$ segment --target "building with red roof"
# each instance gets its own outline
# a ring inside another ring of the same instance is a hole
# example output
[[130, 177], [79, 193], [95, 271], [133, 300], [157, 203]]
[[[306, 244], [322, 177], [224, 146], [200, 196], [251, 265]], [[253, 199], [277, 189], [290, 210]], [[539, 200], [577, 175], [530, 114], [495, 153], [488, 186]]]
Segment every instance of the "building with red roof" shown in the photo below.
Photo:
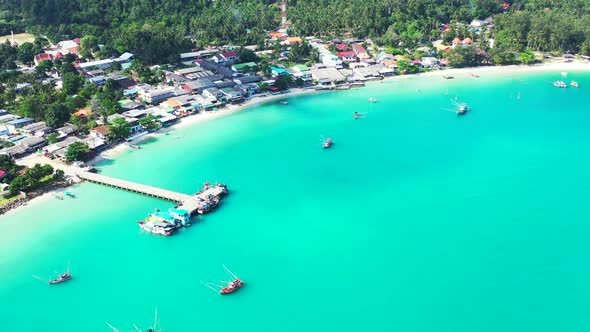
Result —
[[53, 61], [54, 58], [53, 55], [52, 55], [48, 53], [44, 53], [36, 56], [35, 55], [34, 62], [36, 66], [38, 66], [40, 62], [47, 60], [49, 61]]
[[337, 56], [344, 62], [356, 62], [357, 60], [357, 54], [353, 51], [348, 51], [346, 52], [341, 52], [337, 53]]
[[352, 48], [356, 55], [360, 54], [367, 53], [367, 52], [364, 47], [363, 47], [359, 44], [354, 44], [353, 43]]
[[350, 47], [348, 45], [344, 44], [336, 44], [335, 48], [339, 51], [342, 52], [349, 51], [350, 49]]
[[229, 51], [218, 54], [213, 57], [213, 61], [217, 63], [224, 64], [232, 64], [238, 62], [239, 62], [239, 56], [238, 52], [234, 51]]

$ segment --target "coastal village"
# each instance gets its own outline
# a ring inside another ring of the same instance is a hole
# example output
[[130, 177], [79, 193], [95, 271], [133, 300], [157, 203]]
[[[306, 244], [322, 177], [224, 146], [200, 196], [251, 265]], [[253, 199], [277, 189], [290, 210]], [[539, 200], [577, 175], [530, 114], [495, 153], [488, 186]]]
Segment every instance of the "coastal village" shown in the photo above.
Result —
[[[84, 162], [120, 143], [139, 150], [141, 138], [161, 128], [172, 126], [182, 118], [205, 112], [220, 111], [227, 106], [241, 104], [251, 99], [287, 94], [294, 89], [309, 91], [347, 89], [362, 86], [368, 81], [399, 75], [410, 74], [443, 69], [451, 65], [449, 55], [453, 50], [470, 49], [475, 51], [483, 63], [490, 57], [484, 49], [494, 48], [494, 40], [489, 37], [494, 26], [492, 18], [464, 23], [440, 25], [440, 37], [448, 37], [451, 32], [456, 36], [451, 40], [439, 39], [413, 49], [393, 50], [377, 46], [369, 39], [326, 39], [288, 35], [287, 29], [269, 32], [265, 50], [256, 45], [244, 46], [210, 46], [178, 54], [178, 63], [158, 65], [146, 68], [136, 62], [133, 54], [126, 52], [116, 57], [86, 61], [81, 59], [84, 37], [46, 45], [43, 52], [34, 56], [34, 66], [20, 66], [17, 71], [42, 73], [40, 81], [59, 90], [64, 90], [64, 75], [57, 65], [70, 60], [84, 87], [92, 86], [96, 90], [108, 88], [117, 92], [116, 106], [107, 111], [93, 100], [77, 110], [58, 126], [0, 109], [0, 138], [2, 142], [0, 153], [14, 160], [24, 160], [30, 155], [42, 155], [58, 169], [67, 165], [84, 166]], [[2, 194], [7, 197], [13, 196], [25, 188], [10, 188], [9, 170], [0, 170], [5, 177]], [[34, 87], [31, 83], [20, 83], [15, 88], [16, 98]], [[10, 46], [19, 47], [13, 39]], [[146, 71], [150, 80], [146, 82]]]

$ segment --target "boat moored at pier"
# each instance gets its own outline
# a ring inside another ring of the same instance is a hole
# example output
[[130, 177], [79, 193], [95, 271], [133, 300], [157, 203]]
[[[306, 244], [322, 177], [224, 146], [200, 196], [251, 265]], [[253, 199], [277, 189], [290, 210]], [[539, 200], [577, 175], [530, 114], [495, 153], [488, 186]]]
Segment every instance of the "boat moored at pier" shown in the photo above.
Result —
[[171, 223], [161, 220], [155, 218], [149, 217], [144, 221], [138, 221], [138, 225], [144, 230], [151, 233], [168, 236], [174, 233], [175, 227]]

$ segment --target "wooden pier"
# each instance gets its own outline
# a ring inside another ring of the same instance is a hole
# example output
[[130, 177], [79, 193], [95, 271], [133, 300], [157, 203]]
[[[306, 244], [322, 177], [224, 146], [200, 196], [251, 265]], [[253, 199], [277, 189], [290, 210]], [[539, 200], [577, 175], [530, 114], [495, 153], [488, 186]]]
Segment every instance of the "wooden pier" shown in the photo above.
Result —
[[220, 197], [224, 195], [224, 189], [214, 186], [202, 190], [194, 195], [189, 195], [168, 190], [111, 177], [99, 174], [84, 171], [75, 174], [81, 179], [91, 182], [106, 185], [112, 187], [129, 191], [178, 203], [178, 208], [186, 210], [191, 214], [196, 214], [198, 209], [202, 207], [209, 199], [209, 196]]

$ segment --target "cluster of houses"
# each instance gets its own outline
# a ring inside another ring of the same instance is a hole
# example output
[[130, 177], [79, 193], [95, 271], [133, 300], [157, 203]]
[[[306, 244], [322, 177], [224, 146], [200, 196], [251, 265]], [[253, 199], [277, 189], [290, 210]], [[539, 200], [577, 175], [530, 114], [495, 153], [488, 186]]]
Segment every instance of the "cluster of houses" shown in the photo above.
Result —
[[54, 132], [57, 139], [64, 139], [75, 134], [76, 127], [72, 125], [68, 125], [55, 129], [48, 127], [45, 122], [35, 122], [33, 119], [7, 113], [5, 110], [0, 110], [0, 140], [11, 143], [12, 146], [0, 150], [0, 153], [8, 155], [12, 157], [17, 158], [41, 149], [48, 144], [47, 137]]
[[[122, 114], [111, 115], [105, 124], [88, 109], [80, 109], [74, 114], [84, 119], [94, 118], [99, 125], [86, 137], [75, 136], [75, 126], [67, 126], [53, 130], [41, 122], [0, 111], [0, 138], [16, 145], [0, 151], [15, 157], [40, 150], [49, 155], [63, 159], [68, 146], [74, 142], [81, 141], [87, 144], [92, 150], [99, 151], [106, 146], [109, 124], [116, 118], [124, 118], [131, 127], [131, 139], [144, 135], [148, 132], [139, 123], [142, 118], [151, 115], [163, 126], [169, 126], [182, 117], [203, 111], [214, 110], [229, 103], [239, 103], [260, 92], [262, 83], [267, 85], [271, 93], [281, 93], [274, 83], [282, 76], [287, 75], [309, 87], [313, 85], [317, 89], [335, 88], [394, 75], [398, 62], [404, 60], [423, 68], [436, 68], [447, 65], [444, 57], [437, 56], [453, 48], [477, 44], [470, 37], [456, 38], [447, 46], [442, 40], [434, 41], [431, 47], [424, 46], [416, 49], [424, 54], [420, 59], [412, 60], [400, 55], [389, 54], [382, 49], [369, 52], [365, 45], [372, 45], [371, 40], [346, 39], [334, 39], [328, 42], [312, 37], [288, 36], [285, 32], [277, 31], [269, 34], [266, 45], [273, 45], [278, 42], [282, 45], [281, 58], [286, 58], [292, 46], [306, 42], [318, 50], [321, 62], [310, 66], [299, 64], [289, 67], [276, 63], [270, 67], [269, 74], [259, 72], [257, 62], [242, 62], [236, 47], [213, 47], [180, 54], [181, 66], [163, 72], [166, 81], [156, 85], [140, 84], [123, 73], [106, 70], [118, 62], [124, 68], [129, 66], [134, 54], [125, 53], [118, 57], [87, 62], [76, 62], [75, 66], [91, 84], [101, 85], [110, 80], [117, 82], [124, 90], [125, 99], [118, 102], [123, 109]], [[45, 60], [61, 59], [68, 53], [78, 55], [80, 39], [76, 38], [53, 45], [42, 54], [35, 56], [35, 65]], [[489, 32], [493, 25], [490, 20], [474, 20], [467, 28], [471, 35], [478, 35]], [[49, 146], [45, 137], [55, 132], [61, 140]], [[258, 46], [245, 46], [259, 55], [269, 54], [270, 50], [258, 51]], [[441, 25], [441, 34], [447, 33], [458, 26]], [[493, 40], [489, 43], [493, 48]]]

